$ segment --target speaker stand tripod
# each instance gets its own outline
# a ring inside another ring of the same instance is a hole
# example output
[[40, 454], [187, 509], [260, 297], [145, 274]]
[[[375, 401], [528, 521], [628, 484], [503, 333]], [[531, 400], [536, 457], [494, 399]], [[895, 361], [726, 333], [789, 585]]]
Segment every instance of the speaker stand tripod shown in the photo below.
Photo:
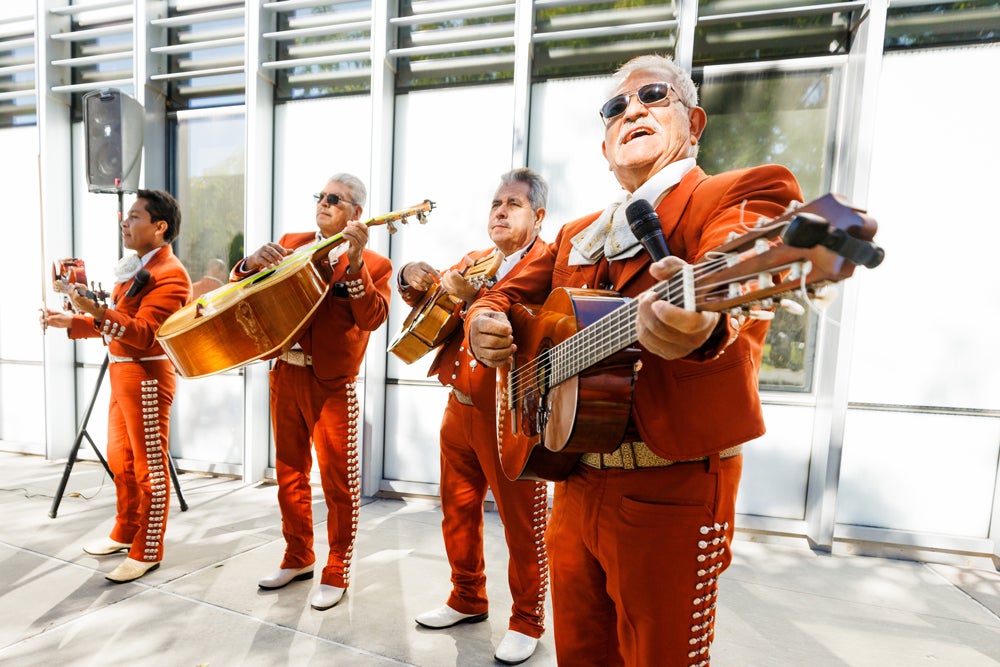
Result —
[[[58, 509], [83, 440], [87, 440], [107, 473], [113, 481], [114, 475], [105, 458], [96, 445], [88, 432], [87, 427], [109, 364], [109, 357], [106, 355], [100, 369], [97, 381], [89, 403], [82, 420], [67, 461], [64, 472], [59, 484], [48, 517], [56, 518]], [[188, 507], [183, 495], [173, 460], [170, 454], [168, 444], [168, 451], [166, 456], [170, 473], [181, 511], [187, 511]]]

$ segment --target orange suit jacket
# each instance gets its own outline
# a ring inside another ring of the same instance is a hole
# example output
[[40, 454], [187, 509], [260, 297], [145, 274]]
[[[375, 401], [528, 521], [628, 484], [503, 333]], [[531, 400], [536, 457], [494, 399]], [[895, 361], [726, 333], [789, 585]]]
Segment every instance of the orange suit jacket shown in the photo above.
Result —
[[[749, 321], [742, 324], [725, 315], [707, 343], [684, 359], [668, 361], [641, 349], [641, 368], [636, 377], [631, 416], [641, 438], [659, 455], [672, 461], [699, 458], [760, 436], [765, 431], [757, 381], [767, 321]], [[780, 215], [792, 201], [803, 198], [794, 176], [783, 166], [768, 165], [709, 176], [699, 167], [693, 168], [656, 208], [670, 252], [691, 264], [725, 241], [730, 232], [742, 233], [760, 217], [771, 218]], [[503, 285], [495, 287], [471, 305], [466, 316], [466, 326], [485, 310], [507, 312], [512, 303], [542, 303], [554, 287], [612, 288], [627, 297], [633, 297], [657, 283], [647, 272], [652, 261], [646, 252], [610, 264], [604, 257], [592, 265], [572, 266], [568, 264], [572, 238], [597, 219], [599, 212], [566, 224], [546, 252]]]

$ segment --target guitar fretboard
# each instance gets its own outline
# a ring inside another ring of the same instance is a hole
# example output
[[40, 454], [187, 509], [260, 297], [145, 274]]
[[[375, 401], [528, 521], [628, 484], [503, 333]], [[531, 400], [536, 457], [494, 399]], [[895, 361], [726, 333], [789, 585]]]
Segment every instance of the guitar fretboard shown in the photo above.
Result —
[[[545, 391], [636, 343], [638, 339], [636, 328], [638, 300], [626, 298], [625, 303], [539, 355], [529, 363], [512, 371], [508, 378], [510, 394], [517, 402], [526, 392], [538, 390]], [[648, 290], [656, 293], [658, 298], [689, 310], [719, 310], [708, 297], [728, 288], [732, 280], [729, 260], [725, 255], [707, 260], [656, 284]], [[738, 277], [742, 280], [759, 278], [757, 273], [746, 273]], [[752, 295], [745, 295], [730, 301], [751, 301]], [[724, 273], [728, 276], [724, 281], [715, 280], [716, 274]], [[789, 264], [773, 268], [777, 271], [789, 270]]]

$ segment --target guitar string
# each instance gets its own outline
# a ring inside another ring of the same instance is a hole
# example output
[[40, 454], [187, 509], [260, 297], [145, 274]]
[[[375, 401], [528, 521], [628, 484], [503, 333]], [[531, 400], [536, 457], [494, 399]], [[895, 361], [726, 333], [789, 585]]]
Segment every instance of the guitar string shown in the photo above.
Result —
[[[550, 379], [549, 386], [553, 386], [560, 381], [550, 381], [554, 377], [561, 377], [556, 371], [564, 369], [574, 360], [586, 355], [586, 351], [599, 347], [607, 350], [619, 345], [614, 351], [622, 349], [636, 340], [634, 323], [638, 305], [637, 300], [631, 299], [623, 306], [607, 314], [589, 326], [546, 351], [523, 366], [513, 370], [508, 379], [511, 395], [519, 399], [524, 391], [523, 385], [530, 384], [523, 379], [531, 380], [542, 373]], [[683, 276], [675, 275], [649, 289], [679, 307], [682, 303], [675, 300], [684, 297]], [[694, 265], [695, 293], [704, 293], [715, 289], [716, 285], [698, 285], [697, 278], [720, 271], [726, 262], [724, 257]], [[623, 329], [629, 332], [628, 340], [623, 337]], [[530, 388], [534, 390], [534, 382]], [[628, 327], [621, 326], [631, 323]]]
[[[535, 393], [538, 384], [532, 381], [543, 376], [549, 380], [545, 383], [550, 387], [558, 384], [558, 371], [564, 369], [567, 363], [565, 359], [579, 344], [579, 332], [541, 354], [523, 366], [511, 372], [509, 379], [510, 392], [516, 402], [520, 402], [527, 392]], [[605, 339], [604, 330], [609, 328], [613, 332], [620, 329], [621, 322], [633, 319], [638, 304], [632, 300], [591, 324], [593, 328], [586, 336], [595, 336], [599, 339]], [[664, 294], [659, 291], [666, 285], [666, 297], [670, 299], [673, 283], [681, 281], [678, 275], [652, 287], [663, 298]]]
[[[635, 330], [635, 322], [638, 306], [637, 300], [633, 299], [543, 353], [522, 367], [512, 371], [508, 379], [509, 391], [514, 401], [520, 402], [527, 393], [536, 391], [537, 383], [531, 382], [541, 374], [547, 379], [546, 386], [552, 387], [579, 372], [580, 363], [584, 360], [585, 367], [610, 356], [637, 341], [638, 336]], [[700, 283], [697, 279], [711, 276], [728, 267], [727, 258], [721, 257], [695, 266], [695, 303], [704, 303], [707, 296], [728, 285], [757, 277], [759, 273], [749, 273], [723, 281]], [[679, 307], [683, 307], [684, 295], [683, 276], [676, 275], [650, 288], [660, 297]], [[786, 265], [768, 269], [767, 273], [779, 273], [792, 267], [790, 263]], [[805, 276], [802, 280], [803, 292]]]

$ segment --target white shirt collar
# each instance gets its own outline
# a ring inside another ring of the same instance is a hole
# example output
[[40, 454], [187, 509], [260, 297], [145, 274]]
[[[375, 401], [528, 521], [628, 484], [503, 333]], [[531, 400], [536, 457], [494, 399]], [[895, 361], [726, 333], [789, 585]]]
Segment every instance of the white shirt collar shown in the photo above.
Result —
[[586, 265], [593, 264], [604, 255], [609, 261], [626, 259], [637, 254], [642, 248], [632, 232], [625, 214], [626, 204], [639, 198], [646, 199], [655, 208], [669, 191], [674, 188], [687, 173], [696, 166], [695, 158], [686, 158], [667, 165], [631, 193], [626, 193], [623, 201], [615, 201], [590, 225], [571, 240], [572, 246], [569, 261], [569, 265]]

